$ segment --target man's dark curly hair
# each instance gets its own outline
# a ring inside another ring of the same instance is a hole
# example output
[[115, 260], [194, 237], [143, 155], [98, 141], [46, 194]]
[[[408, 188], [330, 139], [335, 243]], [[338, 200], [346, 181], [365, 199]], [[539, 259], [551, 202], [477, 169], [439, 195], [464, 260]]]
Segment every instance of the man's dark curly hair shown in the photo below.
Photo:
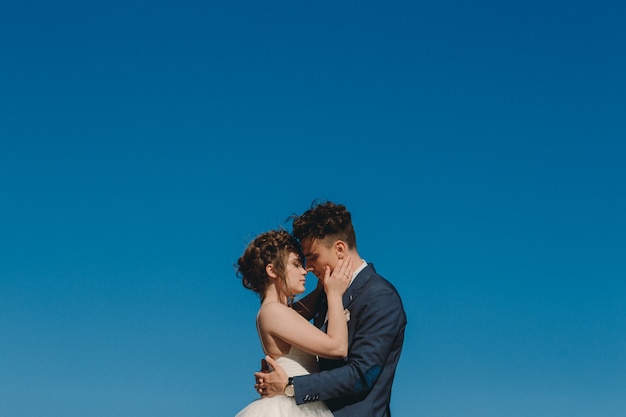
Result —
[[286, 288], [286, 265], [290, 253], [296, 253], [302, 262], [303, 258], [300, 247], [296, 239], [285, 230], [272, 230], [261, 234], [254, 239], [247, 247], [244, 252], [237, 262], [238, 267], [236, 273], [242, 280], [243, 286], [259, 294], [262, 300], [269, 282], [269, 278], [266, 272], [266, 266], [272, 264], [276, 273], [280, 279], [280, 283], [277, 287], [288, 299], [292, 297], [292, 294], [285, 294]]
[[338, 239], [343, 240], [351, 249], [356, 249], [356, 238], [354, 229], [352, 224], [351, 215], [344, 205], [327, 202], [320, 203], [314, 202], [311, 208], [299, 216], [293, 217], [293, 235], [301, 242], [306, 239], [312, 238], [329, 243], [327, 238], [333, 240]]

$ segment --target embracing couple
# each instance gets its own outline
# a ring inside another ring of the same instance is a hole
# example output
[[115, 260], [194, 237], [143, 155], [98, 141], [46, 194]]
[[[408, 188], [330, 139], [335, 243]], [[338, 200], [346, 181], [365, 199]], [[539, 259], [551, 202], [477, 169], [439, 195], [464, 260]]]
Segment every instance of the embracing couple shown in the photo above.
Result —
[[[238, 273], [245, 287], [259, 293], [262, 303], [257, 316], [257, 328], [265, 356], [261, 371], [255, 373], [257, 391], [261, 396], [238, 413], [236, 417], [296, 417], [300, 416], [339, 417], [389, 417], [392, 382], [403, 345], [406, 317], [400, 297], [393, 285], [378, 274], [372, 265], [359, 256], [350, 213], [343, 205], [328, 202], [316, 205], [301, 215], [293, 218], [292, 235], [283, 230], [274, 230], [261, 234], [252, 241], [238, 260]], [[319, 280], [315, 290], [298, 302], [293, 302], [295, 296], [304, 292], [305, 276], [311, 271]]]

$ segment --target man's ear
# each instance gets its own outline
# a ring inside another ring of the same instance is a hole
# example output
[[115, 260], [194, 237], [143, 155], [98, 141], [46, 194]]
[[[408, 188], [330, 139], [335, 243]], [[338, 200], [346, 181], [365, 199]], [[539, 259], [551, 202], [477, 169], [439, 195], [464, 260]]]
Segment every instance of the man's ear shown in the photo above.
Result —
[[337, 240], [334, 245], [334, 248], [338, 259], [343, 259], [347, 254], [347, 246], [344, 241], [340, 240]]
[[271, 263], [267, 265], [265, 269], [266, 270], [266, 274], [271, 278], [276, 279], [277, 277], [277, 275], [275, 271], [274, 272], [274, 267]]

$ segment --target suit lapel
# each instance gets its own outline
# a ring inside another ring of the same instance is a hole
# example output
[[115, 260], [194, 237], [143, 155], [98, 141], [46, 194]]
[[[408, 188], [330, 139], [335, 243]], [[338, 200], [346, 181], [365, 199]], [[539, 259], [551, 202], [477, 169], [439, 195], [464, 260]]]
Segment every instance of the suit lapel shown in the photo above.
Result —
[[344, 308], [349, 308], [350, 304], [354, 302], [358, 295], [360, 291], [367, 283], [373, 275], [375, 271], [372, 264], [368, 264], [355, 278], [351, 285], [344, 294], [342, 299], [343, 301]]
[[322, 292], [320, 301], [319, 302], [319, 307], [316, 314], [314, 318], [314, 325], [319, 328], [323, 331], [326, 332], [326, 325], [324, 321], [326, 316], [328, 307], [327, 304], [327, 299], [326, 294]]
[[[360, 291], [366, 284], [368, 282], [375, 272], [373, 264], [368, 264], [356, 277], [348, 289], [347, 289], [342, 298], [342, 302], [345, 309], [349, 309], [351, 304], [355, 301]], [[323, 331], [326, 332], [327, 328], [327, 323], [324, 321], [328, 310], [326, 295], [322, 294], [321, 306], [319, 310], [319, 314], [315, 316], [314, 324]]]

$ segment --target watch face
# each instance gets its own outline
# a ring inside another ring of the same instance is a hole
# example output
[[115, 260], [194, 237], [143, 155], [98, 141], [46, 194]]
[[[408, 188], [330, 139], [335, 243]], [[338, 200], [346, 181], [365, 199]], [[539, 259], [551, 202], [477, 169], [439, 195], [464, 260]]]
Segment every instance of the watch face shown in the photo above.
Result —
[[284, 391], [287, 396], [290, 397], [294, 397], [295, 395], [295, 391], [294, 386], [292, 383], [291, 385], [287, 385]]

